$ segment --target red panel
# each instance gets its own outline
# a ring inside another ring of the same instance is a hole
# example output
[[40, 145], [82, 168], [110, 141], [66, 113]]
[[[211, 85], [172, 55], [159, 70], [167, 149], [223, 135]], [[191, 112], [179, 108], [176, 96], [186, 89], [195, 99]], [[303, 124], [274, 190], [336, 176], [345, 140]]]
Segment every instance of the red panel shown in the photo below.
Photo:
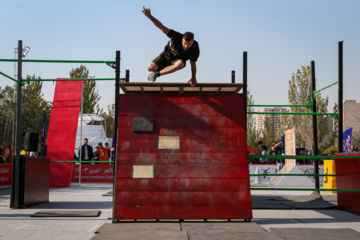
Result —
[[115, 188], [116, 192], [127, 191], [174, 191], [178, 192], [185, 191], [200, 191], [209, 192], [213, 191], [218, 192], [229, 192], [246, 191], [249, 184], [249, 179], [245, 178], [240, 181], [232, 179], [226, 178], [217, 178], [219, 179], [211, 178], [199, 178], [195, 179], [141, 179], [139, 182], [139, 179], [118, 179]]
[[244, 114], [239, 111], [234, 111], [234, 109], [239, 108], [239, 105], [229, 105], [222, 107], [217, 107], [217, 109], [209, 108], [209, 106], [205, 104], [183, 104], [177, 105], [164, 103], [161, 107], [157, 106], [148, 105], [144, 109], [144, 104], [134, 105], [121, 105], [121, 111], [120, 116], [125, 116], [129, 115], [136, 116], [138, 115], [143, 116], [178, 116], [182, 117], [201, 116], [207, 115], [212, 116], [221, 116], [225, 115], [230, 116], [241, 116]]
[[[337, 189], [360, 189], [360, 158], [346, 158], [342, 159], [336, 159], [336, 163], [335, 165], [336, 169], [336, 173]], [[338, 204], [339, 208], [346, 210], [355, 214], [360, 215], [360, 192], [337, 192], [338, 200]], [[336, 156], [360, 156], [360, 154], [336, 154]]]
[[218, 152], [216, 153], [172, 153], [170, 154], [163, 152], [159, 153], [141, 153], [143, 154], [134, 153], [118, 154], [118, 163], [122, 165], [160, 165], [167, 165], [165, 164], [174, 165], [187, 165], [191, 164], [196, 165], [215, 165], [226, 164], [224, 165], [238, 164], [240, 158], [247, 158], [247, 152], [225, 153]]
[[246, 141], [243, 137], [237, 141], [232, 140], [232, 144], [228, 144], [228, 141], [212, 140], [196, 140], [180, 138], [180, 149], [158, 149], [158, 139], [150, 140], [133, 140], [131, 141], [118, 139], [118, 146], [119, 150], [123, 153], [133, 153], [144, 152], [148, 153], [165, 152], [169, 152], [174, 153], [183, 152], [183, 149], [187, 149], [188, 152], [201, 153], [215, 153], [219, 152], [228, 153], [235, 153], [240, 151], [242, 145], [246, 148]]
[[[239, 176], [244, 176], [244, 179], [248, 174], [249, 171], [247, 163], [242, 165], [186, 165], [154, 165], [154, 178], [210, 178], [242, 178]], [[122, 165], [118, 164], [116, 171], [116, 179], [125, 178], [132, 178], [133, 174], [133, 165]]]
[[0, 164], [0, 186], [10, 186], [12, 181], [12, 164]]
[[[72, 161], [74, 156], [74, 152], [78, 119], [80, 106], [83, 82], [81, 81], [58, 81], [56, 85], [51, 116], [47, 141], [47, 156], [53, 161]], [[71, 172], [72, 168], [72, 163], [52, 163], [50, 166], [50, 187], [69, 187], [70, 185]]]
[[120, 100], [120, 105], [140, 105], [146, 102], [148, 106], [156, 106], [154, 107], [163, 106], [164, 102], [175, 105], [184, 104], [206, 104], [210, 106], [208, 107], [214, 108], [218, 107], [220, 108], [226, 105], [239, 105], [242, 109], [242, 102], [243, 94], [198, 94], [196, 93], [192, 94], [186, 93], [188, 94], [178, 95], [166, 94], [162, 95], [156, 94], [135, 94], [127, 95]]
[[[223, 116], [210, 116], [201, 115], [197, 116], [184, 117], [180, 116], [156, 116], [155, 129], [155, 130], [172, 128], [174, 131], [174, 125], [178, 128], [200, 129], [201, 130], [211, 128], [217, 129], [220, 128], [238, 128], [244, 125], [244, 118], [241, 116], [228, 118]], [[132, 123], [133, 119], [144, 119], [155, 118], [154, 116], [119, 116], [119, 129], [124, 128], [132, 128]]]
[[226, 205], [247, 204], [250, 196], [249, 194], [245, 194], [242, 192], [216, 192], [212, 190], [208, 192], [206, 191], [199, 192], [191, 191], [182, 192], [170, 191], [165, 192], [163, 191], [155, 192], [157, 191], [140, 191], [142, 192], [126, 191], [116, 192], [117, 196], [116, 196], [122, 204], [127, 205], [190, 205]]
[[240, 205], [178, 205], [180, 206], [172, 205], [114, 205], [114, 220], [129, 219], [252, 219], [251, 205], [249, 209], [248, 204], [244, 204]]
[[139, 132], [135, 133], [132, 130], [132, 128], [118, 128], [119, 140], [153, 140], [157, 141], [159, 136], [178, 136], [182, 139], [189, 139], [198, 141], [199, 140], [219, 140], [223, 141], [230, 140], [237, 140], [242, 138], [246, 135], [245, 130], [240, 131], [235, 131], [229, 128], [225, 128], [209, 129], [211, 128], [203, 129], [189, 129], [183, 128], [169, 129], [161, 128], [151, 133], [144, 134]]
[[[114, 220], [125, 219], [232, 219], [252, 219], [246, 136], [242, 94], [173, 94], [154, 94], [150, 95], [142, 94], [121, 95], [119, 111], [118, 153], [115, 186]], [[153, 119], [155, 124], [154, 132], [135, 133], [131, 131], [133, 119]], [[158, 136], [178, 136], [180, 140], [180, 150], [158, 149]], [[154, 178], [133, 178], [133, 165], [150, 165], [154, 167]]]

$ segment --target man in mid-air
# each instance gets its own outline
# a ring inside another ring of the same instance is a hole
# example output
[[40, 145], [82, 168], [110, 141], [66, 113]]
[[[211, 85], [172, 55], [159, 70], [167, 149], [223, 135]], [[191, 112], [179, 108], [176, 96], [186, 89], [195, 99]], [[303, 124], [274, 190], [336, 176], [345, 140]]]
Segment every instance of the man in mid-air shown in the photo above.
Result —
[[151, 14], [150, 8], [143, 7], [142, 11], [154, 24], [157, 27], [171, 39], [166, 46], [163, 52], [151, 62], [148, 66], [148, 71], [152, 72], [148, 77], [148, 81], [155, 82], [158, 77], [168, 74], [172, 73], [185, 67], [186, 61], [190, 59], [191, 68], [192, 76], [188, 82], [192, 86], [196, 86], [197, 82], [196, 77], [196, 62], [199, 56], [200, 52], [198, 42], [194, 40], [194, 33], [188, 32], [182, 34], [166, 27], [159, 21], [154, 17]]

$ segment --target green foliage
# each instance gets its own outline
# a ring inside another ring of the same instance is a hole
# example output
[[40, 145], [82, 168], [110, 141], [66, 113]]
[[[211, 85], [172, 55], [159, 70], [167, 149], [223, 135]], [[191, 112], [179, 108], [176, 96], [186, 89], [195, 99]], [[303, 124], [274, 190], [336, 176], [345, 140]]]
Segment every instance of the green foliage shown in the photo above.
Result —
[[[47, 128], [48, 128], [52, 105], [51, 102], [44, 100], [42, 90], [43, 83], [39, 81], [31, 81], [33, 82], [28, 82], [23, 86], [22, 91], [22, 117], [21, 121], [22, 125], [22, 132], [29, 131], [37, 132], [41, 137], [43, 117], [45, 113], [46, 115]], [[41, 79], [40, 77], [36, 78], [34, 74], [32, 77], [28, 76], [25, 78], [34, 80], [37, 79]]]
[[[115, 113], [115, 105], [111, 105], [111, 106], [112, 107], [108, 106], [108, 112], [103, 114], [105, 121], [103, 123], [104, 129], [105, 127], [106, 136], [106, 137], [111, 138], [112, 138], [115, 132], [115, 117], [114, 119]], [[106, 126], [105, 126], [105, 122], [106, 120]]]
[[[44, 113], [46, 117], [46, 123], [45, 136], [47, 136], [51, 111], [52, 104], [44, 99], [42, 91], [42, 82], [38, 81], [33, 81], [31, 82], [27, 82], [22, 88], [21, 111], [21, 133], [28, 131], [39, 133], [39, 151], [41, 144], [40, 138], [42, 130], [42, 126]], [[4, 120], [12, 119], [12, 123], [15, 124], [12, 118], [16, 107], [16, 102], [14, 100], [14, 88], [16, 93], [17, 86], [15, 85], [14, 87], [6, 86], [5, 89], [0, 90], [0, 103], [2, 106], [0, 113], [0, 120], [1, 124]], [[0, 133], [2, 138], [4, 138], [4, 130], [5, 127], [2, 123], [0, 126]], [[9, 140], [12, 140], [14, 132], [10, 130], [9, 135], [5, 137]], [[36, 78], [34, 74], [33, 76], [27, 76], [26, 79], [33, 79], [31, 80], [41, 79], [40, 77]]]
[[[103, 109], [100, 109], [99, 104], [100, 97], [99, 92], [97, 89], [96, 81], [94, 80], [88, 80], [83, 82], [83, 113], [92, 113], [101, 114], [103, 111]], [[95, 78], [95, 76], [91, 77], [89, 77], [89, 70], [83, 65], [82, 65], [78, 68], [72, 69], [70, 72], [70, 78]]]
[[[247, 114], [247, 144], [253, 148], [257, 148], [258, 136], [259, 135], [256, 129], [255, 118], [252, 114]], [[252, 95], [251, 96], [250, 91], [248, 91], [247, 94], [247, 105], [253, 105], [254, 103], [254, 101]], [[247, 107], [247, 111], [249, 112], [253, 112], [255, 110], [251, 107]]]
[[14, 108], [15, 110], [16, 106], [14, 103], [13, 97], [15, 85], [14, 88], [9, 86], [6, 86], [3, 90], [0, 86], [0, 106], [1, 104], [0, 113], [0, 139], [1, 141], [6, 139], [11, 141], [13, 135], [12, 131], [14, 124]]
[[352, 134], [351, 144], [352, 144], [356, 147], [354, 148], [358, 148], [359, 150], [360, 144], [360, 131], [353, 131]]
[[273, 125], [269, 117], [265, 117], [264, 124], [264, 128], [262, 131], [262, 135], [261, 140], [263, 143], [268, 149], [271, 148], [272, 144], [280, 141], [280, 139], [276, 137], [276, 133]]
[[325, 152], [329, 149], [333, 147], [335, 147], [336, 148], [336, 152], [337, 152], [337, 133], [334, 131], [333, 131], [331, 136], [327, 143], [322, 144], [324, 145], [319, 146], [319, 154], [326, 154]]
[[332, 146], [330, 147], [325, 150], [323, 154], [329, 155], [333, 155], [338, 152], [338, 150], [336, 146]]
[[[308, 66], [302, 66], [297, 72], [292, 75], [289, 81], [288, 100], [291, 105], [303, 105], [308, 103], [312, 101], [311, 76], [311, 68]], [[312, 115], [290, 115], [289, 117], [285, 118], [283, 127], [287, 129], [294, 127], [296, 128], [296, 144], [298, 147], [302, 146], [308, 148], [306, 149], [311, 149], [314, 144], [313, 140]], [[321, 142], [324, 136], [328, 133], [328, 129], [327, 120], [326, 116], [317, 115], [318, 138], [318, 142]], [[317, 93], [316, 97], [317, 105], [317, 112], [326, 112], [328, 104], [328, 97], [324, 98], [321, 97], [321, 93]], [[305, 107], [295, 107], [290, 109], [290, 112], [313, 112]]]

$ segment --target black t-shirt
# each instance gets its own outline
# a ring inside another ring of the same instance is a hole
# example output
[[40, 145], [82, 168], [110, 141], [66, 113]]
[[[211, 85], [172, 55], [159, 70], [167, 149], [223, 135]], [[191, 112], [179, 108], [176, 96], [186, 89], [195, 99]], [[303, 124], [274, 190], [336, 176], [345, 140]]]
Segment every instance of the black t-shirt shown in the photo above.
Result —
[[189, 50], [184, 50], [182, 44], [182, 42], [183, 34], [180, 33], [173, 30], [169, 30], [171, 31], [166, 35], [171, 39], [165, 47], [164, 51], [163, 53], [168, 57], [171, 59], [181, 59], [185, 62], [190, 59], [191, 62], [196, 62], [199, 56], [200, 52], [198, 42], [194, 40], [194, 42], [190, 48]]

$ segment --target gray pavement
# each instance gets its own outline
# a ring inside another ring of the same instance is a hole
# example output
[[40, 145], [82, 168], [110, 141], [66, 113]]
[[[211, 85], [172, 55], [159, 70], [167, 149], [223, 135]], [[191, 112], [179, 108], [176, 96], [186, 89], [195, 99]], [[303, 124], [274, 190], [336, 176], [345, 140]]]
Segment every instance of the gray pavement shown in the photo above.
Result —
[[[322, 232], [318, 229], [330, 229], [335, 232], [344, 232], [344, 236], [353, 236], [360, 233], [360, 216], [336, 209], [305, 209], [254, 209], [252, 223], [211, 221], [204, 223], [191, 221], [167, 223], [129, 223], [111, 224], [112, 206], [112, 196], [101, 196], [112, 190], [112, 184], [81, 184], [81, 186], [74, 185], [69, 188], [50, 188], [50, 202], [20, 210], [9, 209], [10, 193], [10, 188], [0, 188], [0, 239], [9, 239], [13, 240], [22, 239], [49, 239], [53, 240], [64, 239], [187, 239], [285, 239], [277, 233], [286, 234], [285, 230], [281, 233], [281, 229], [287, 229], [292, 232], [291, 229], [311, 228], [316, 232]], [[101, 216], [94, 217], [71, 218], [67, 217], [55, 218], [35, 218], [29, 216], [41, 210], [101, 210]], [[252, 196], [294, 196], [307, 198], [313, 192], [252, 191]], [[306, 231], [303, 239], [317, 239], [309, 237], [312, 231]], [[121, 230], [116, 237], [107, 230]], [[334, 194], [321, 193], [333, 198]], [[100, 227], [100, 234], [95, 233]], [[341, 239], [354, 239], [345, 237]]]

